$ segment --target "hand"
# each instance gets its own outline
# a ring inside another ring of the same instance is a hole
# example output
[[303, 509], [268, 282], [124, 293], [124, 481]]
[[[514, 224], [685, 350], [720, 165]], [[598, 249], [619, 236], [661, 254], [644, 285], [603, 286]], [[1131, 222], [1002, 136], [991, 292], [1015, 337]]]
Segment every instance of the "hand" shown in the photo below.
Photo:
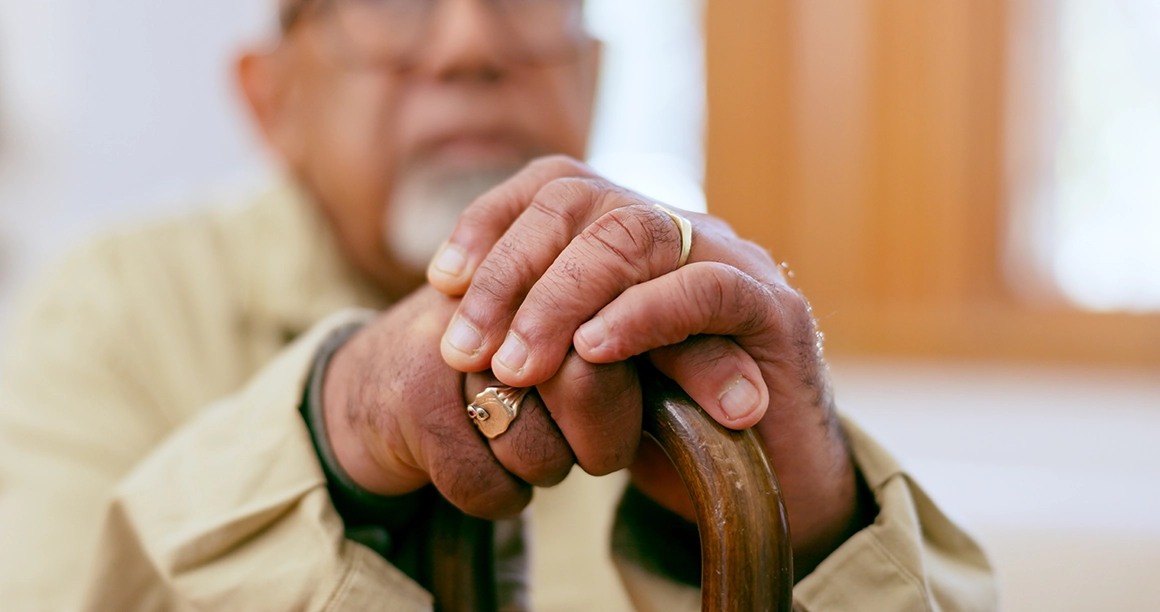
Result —
[[[573, 355], [590, 364], [615, 365], [641, 354], [676, 382], [722, 425], [738, 429], [755, 426], [767, 448], [785, 493], [798, 567], [808, 570], [849, 535], [858, 515], [854, 470], [834, 413], [812, 315], [804, 298], [785, 283], [779, 268], [762, 248], [738, 238], [725, 223], [710, 216], [685, 213], [695, 228], [689, 263], [677, 270], [681, 241], [677, 225], [649, 200], [604, 181], [580, 163], [559, 157], [539, 160], [471, 205], [429, 270], [428, 279], [437, 290], [463, 298], [441, 342], [443, 359], [460, 372], [490, 371], [505, 384], [529, 388], [555, 379]], [[635, 481], [644, 492], [671, 509], [690, 516], [687, 498], [677, 476], [653, 447], [644, 446], [633, 468]], [[583, 405], [563, 397], [546, 403], [558, 422]], [[586, 420], [594, 434], [607, 434], [611, 428], [599, 419]]]
[[[323, 407], [328, 435], [342, 469], [363, 488], [382, 495], [402, 495], [432, 482], [444, 497], [469, 514], [491, 519], [515, 516], [531, 501], [531, 485], [548, 486], [561, 482], [577, 459], [597, 474], [627, 467], [634, 457], [639, 439], [640, 395], [631, 363], [592, 365], [573, 354], [564, 359], [558, 376], [544, 383], [523, 401], [521, 415], [500, 438], [485, 440], [466, 413], [467, 398], [472, 398], [496, 379], [486, 374], [465, 375], [447, 366], [439, 355], [439, 339], [459, 302], [424, 286], [390, 309], [347, 341], [335, 354], [324, 378]], [[569, 418], [550, 418], [541, 398], [553, 403], [565, 398], [585, 403], [587, 410], [573, 411]], [[596, 418], [615, 427], [618, 434], [594, 438], [586, 424]], [[566, 443], [563, 432], [575, 432]]]

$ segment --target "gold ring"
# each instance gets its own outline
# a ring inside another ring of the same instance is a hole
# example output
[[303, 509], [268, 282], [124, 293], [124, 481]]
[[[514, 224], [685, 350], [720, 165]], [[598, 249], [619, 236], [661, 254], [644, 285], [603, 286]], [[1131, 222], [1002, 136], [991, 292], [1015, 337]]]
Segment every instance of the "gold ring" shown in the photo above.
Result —
[[487, 438], [493, 439], [507, 431], [510, 425], [519, 414], [522, 402], [531, 389], [527, 388], [516, 388], [502, 385], [487, 388], [476, 396], [475, 400], [467, 407], [468, 414]]
[[691, 250], [693, 231], [691, 221], [662, 205], [658, 204], [653, 204], [657, 209], [667, 215], [677, 226], [681, 241], [681, 248], [677, 268], [683, 267], [687, 263]]

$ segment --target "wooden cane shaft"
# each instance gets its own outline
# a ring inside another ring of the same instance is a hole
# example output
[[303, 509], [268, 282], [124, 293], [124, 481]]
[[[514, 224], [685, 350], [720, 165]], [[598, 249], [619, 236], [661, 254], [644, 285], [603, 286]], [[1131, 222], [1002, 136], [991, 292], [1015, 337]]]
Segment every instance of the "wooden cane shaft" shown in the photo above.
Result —
[[791, 611], [792, 605], [793, 569], [787, 517], [777, 481], [760, 441], [752, 431], [733, 431], [722, 427], [692, 401], [675, 383], [658, 375], [650, 376], [645, 388], [644, 430], [662, 447], [676, 467], [693, 501], [702, 548], [702, 611], [709, 612]]

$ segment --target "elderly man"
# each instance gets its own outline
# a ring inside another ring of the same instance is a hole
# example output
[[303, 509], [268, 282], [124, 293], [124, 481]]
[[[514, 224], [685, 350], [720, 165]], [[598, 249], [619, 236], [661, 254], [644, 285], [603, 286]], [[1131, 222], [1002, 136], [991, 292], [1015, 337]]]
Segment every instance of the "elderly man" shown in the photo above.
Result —
[[[468, 514], [503, 521], [496, 561], [509, 568], [532, 530], [534, 601], [608, 610], [625, 591], [638, 609], [696, 608], [697, 589], [670, 551], [688, 551], [689, 501], [674, 471], [655, 447], [641, 442], [641, 392], [634, 363], [646, 358], [728, 428], [756, 428], [781, 479], [792, 529], [797, 605], [804, 610], [981, 610], [995, 607], [990, 571], [981, 553], [865, 434], [835, 416], [811, 312], [766, 253], [712, 217], [675, 212], [605, 181], [581, 163], [593, 104], [599, 47], [580, 27], [581, 0], [292, 0], [282, 4], [283, 39], [240, 59], [237, 76], [263, 135], [286, 169], [287, 181], [249, 203], [99, 240], [67, 261], [27, 302], [3, 361], [0, 464], [0, 598], [6, 609], [175, 610], [427, 610], [432, 598], [410, 575], [406, 552], [435, 492]], [[621, 497], [613, 552], [624, 590], [597, 570], [603, 559], [589, 544]], [[511, 414], [466, 407], [488, 386], [510, 391]], [[519, 576], [501, 589], [502, 605], [521, 607]], [[590, 478], [600, 476], [628, 468], [632, 481]]]

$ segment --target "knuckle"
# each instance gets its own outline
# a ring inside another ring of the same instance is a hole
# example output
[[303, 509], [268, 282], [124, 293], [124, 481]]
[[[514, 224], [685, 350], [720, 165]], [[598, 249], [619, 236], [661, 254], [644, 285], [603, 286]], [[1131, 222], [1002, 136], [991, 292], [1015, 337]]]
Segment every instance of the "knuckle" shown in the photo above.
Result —
[[597, 393], [602, 393], [605, 385], [614, 381], [609, 378], [614, 371], [615, 365], [600, 365], [584, 362], [573, 348], [568, 354], [560, 372], [563, 375], [567, 376], [569, 395], [576, 397], [585, 397], [592, 396]]
[[722, 265], [722, 283], [726, 288], [726, 301], [722, 306], [734, 320], [734, 326], [737, 330], [736, 335], [741, 336], [757, 335], [766, 332], [777, 320], [774, 316], [780, 307], [778, 298], [770, 288], [743, 271], [734, 267]]
[[[426, 431], [428, 438], [428, 454], [431, 458], [430, 476], [432, 481], [444, 496], [466, 512], [476, 515], [487, 515], [513, 503], [512, 497], [518, 495], [518, 491], [504, 474], [497, 462], [486, 453], [474, 450], [464, 452], [461, 445], [455, 444], [446, 431], [440, 433], [438, 428], [429, 427]], [[451, 452], [455, 448], [460, 448], [459, 452]]]
[[619, 440], [609, 445], [593, 456], [582, 459], [578, 459], [577, 463], [587, 473], [593, 476], [605, 476], [629, 467], [638, 445], [626, 440]]
[[581, 239], [592, 248], [609, 253], [636, 277], [645, 277], [661, 273], [662, 258], [652, 257], [660, 245], [673, 240], [662, 223], [672, 223], [666, 216], [663, 220], [657, 218], [661, 213], [645, 205], [634, 204], [628, 206], [616, 208], [601, 216], [581, 235]]
[[[577, 401], [569, 412], [575, 412], [583, 419], [603, 423], [604, 415], [611, 410], [616, 411], [624, 407], [639, 405], [639, 384], [634, 371], [628, 363], [622, 362], [607, 364], [592, 364], [584, 361], [573, 348], [569, 353], [558, 375], [566, 378], [566, 385], [557, 391], [571, 399], [580, 398], [590, 398], [590, 400]], [[557, 418], [567, 418], [569, 414], [562, 414]]]
[[567, 357], [551, 392], [552, 396], [564, 404], [554, 406], [552, 415], [566, 436], [575, 457], [575, 463], [591, 475], [602, 476], [627, 467], [632, 463], [640, 439], [642, 407], [640, 385], [634, 368], [627, 362], [597, 365], [585, 362], [573, 351]]
[[550, 333], [544, 333], [557, 327], [562, 314], [570, 314], [576, 311], [575, 289], [582, 286], [583, 273], [577, 269], [570, 272], [548, 275], [541, 279], [532, 289], [514, 317], [512, 326], [529, 339], [540, 337], [551, 337]]
[[820, 336], [812, 313], [812, 309], [800, 292], [794, 291], [792, 293], [796, 298], [794, 307], [791, 312], [791, 321], [790, 326], [791, 332], [803, 347], [801, 352], [808, 353], [815, 358], [820, 356], [821, 348]]
[[738, 268], [718, 262], [705, 262], [696, 265], [704, 273], [686, 279], [687, 284], [696, 283], [685, 290], [685, 294], [690, 296], [694, 315], [705, 321], [717, 321], [734, 330], [733, 335], [740, 336], [756, 335], [767, 331], [776, 320], [772, 318], [775, 308], [781, 310], [778, 298], [770, 289]]
[[535, 177], [540, 180], [549, 180], [567, 177], [591, 177], [595, 175], [591, 168], [582, 162], [566, 155], [556, 154], [534, 159], [528, 163], [522, 173]]
[[565, 278], [575, 287], [579, 287], [583, 285], [585, 276], [585, 267], [582, 262], [582, 258], [578, 257], [574, 252], [566, 251], [557, 260], [553, 265], [553, 271], [559, 278], [552, 281], [562, 283]]
[[770, 289], [779, 305], [782, 312], [786, 330], [798, 333], [805, 332], [809, 335], [813, 335], [814, 323], [811, 306], [802, 292], [785, 285], [775, 285]]
[[571, 172], [583, 172], [587, 170], [587, 166], [578, 160], [569, 156], [561, 154], [553, 154], [537, 158], [529, 162], [527, 168], [549, 174], [565, 174]]
[[654, 206], [642, 202], [628, 207], [632, 211], [639, 216], [641, 225], [646, 229], [649, 237], [656, 245], [679, 245], [681, 240], [679, 230], [671, 217], [667, 214], [659, 210]]
[[481, 265], [473, 278], [470, 290], [474, 298], [482, 297], [492, 303], [506, 303], [514, 298], [513, 291], [520, 287], [527, 276], [530, 268], [530, 262], [518, 243], [509, 237], [505, 237], [492, 251]]
[[502, 266], [487, 265], [486, 267], [481, 267], [474, 277], [469, 291], [473, 300], [482, 300], [490, 304], [505, 302], [509, 292], [508, 289], [512, 275]]
[[590, 188], [583, 180], [563, 178], [552, 180], [541, 188], [534, 197], [529, 208], [536, 213], [547, 217], [550, 221], [554, 221], [559, 225], [569, 228], [579, 226], [581, 203], [592, 200]]
[[532, 395], [525, 400], [520, 419], [520, 427], [509, 440], [510, 450], [516, 461], [516, 473], [529, 482], [562, 478], [561, 472], [566, 473], [574, 461], [572, 453], [551, 419], [538, 396]]
[[671, 217], [667, 214], [650, 205], [640, 205], [633, 208], [641, 211], [641, 222], [645, 227], [645, 234], [649, 242], [650, 250], [656, 252], [658, 256], [653, 258], [655, 265], [659, 267], [656, 272], [662, 274], [672, 270], [673, 263], [677, 258], [681, 248], [682, 237], [681, 230]]
[[571, 467], [574, 463], [574, 459], [569, 455], [567, 461], [559, 461], [541, 464], [538, 468], [526, 473], [518, 474], [522, 479], [532, 485], [538, 487], [551, 487], [556, 485], [563, 481], [567, 476]]
[[456, 489], [447, 490], [436, 485], [445, 496], [467, 514], [484, 518], [500, 518], [516, 515], [530, 500], [530, 493], [515, 483], [505, 474], [488, 478], [484, 472], [473, 473], [465, 469], [457, 474], [455, 480], [460, 486]]
[[750, 335], [762, 333], [770, 328], [772, 312], [775, 298], [767, 287], [743, 272], [738, 271], [736, 280], [738, 292], [737, 309], [741, 322], [740, 327], [743, 335]]
[[591, 475], [603, 476], [628, 467], [634, 458], [640, 441], [642, 412], [640, 388], [635, 378], [622, 378], [619, 385], [613, 385], [609, 377], [598, 377], [598, 388], [604, 399], [601, 413], [592, 417], [607, 425], [586, 452], [577, 453], [577, 463]]
[[642, 271], [642, 259], [646, 252], [643, 244], [634, 236], [631, 228], [626, 225], [622, 215], [614, 212], [603, 216], [595, 222], [581, 236], [580, 240], [592, 250], [609, 254], [624, 267], [635, 272]]
[[522, 436], [512, 441], [511, 450], [516, 464], [508, 468], [526, 482], [540, 487], [556, 485], [565, 478], [575, 460], [571, 452], [565, 445], [554, 442], [549, 443], [531, 436]]
[[782, 332], [785, 338], [784, 358], [797, 375], [799, 387], [804, 390], [812, 405], [824, 407], [828, 410], [827, 419], [834, 419], [832, 401], [832, 394], [826, 374], [822, 343], [823, 335], [817, 329], [810, 305], [802, 293], [785, 286], [779, 292], [785, 305], [783, 312], [785, 327]]
[[684, 361], [692, 376], [701, 378], [714, 371], [723, 364], [731, 368], [731, 364], [726, 361], [734, 357], [739, 349], [730, 341], [718, 336], [704, 336], [687, 341], [680, 347], [679, 358]]
[[463, 429], [449, 422], [460, 415], [460, 409], [437, 411], [439, 416], [427, 416], [422, 425], [423, 446], [429, 459], [431, 481], [446, 498], [468, 514], [486, 518], [509, 516], [519, 512], [530, 501], [530, 493], [516, 481], [510, 475], [482, 443], [476, 443], [473, 437], [465, 437]]
[[478, 506], [481, 499], [494, 496], [498, 490], [506, 487], [502, 481], [489, 475], [495, 468], [475, 454], [462, 456], [458, 463], [448, 462], [441, 462], [438, 469], [433, 470], [432, 480], [448, 498], [467, 505]]
[[580, 218], [580, 212], [589, 208], [596, 199], [598, 191], [598, 185], [592, 179], [567, 176], [552, 179], [541, 187], [533, 199], [533, 206], [537, 206], [543, 210], [563, 215], [570, 219]]
[[731, 275], [727, 273], [723, 264], [710, 262], [697, 265], [703, 273], [695, 276], [691, 275], [681, 275], [677, 277], [682, 294], [690, 296], [693, 311], [690, 315], [703, 320], [711, 320], [718, 317], [724, 310], [733, 292], [729, 279]]
[[641, 426], [639, 411], [623, 409], [609, 413], [604, 416], [609, 422], [618, 425], [614, 428], [610, 428], [604, 436], [596, 439], [589, 449], [577, 453], [576, 463], [588, 473], [594, 476], [604, 476], [630, 466], [639, 445]]

